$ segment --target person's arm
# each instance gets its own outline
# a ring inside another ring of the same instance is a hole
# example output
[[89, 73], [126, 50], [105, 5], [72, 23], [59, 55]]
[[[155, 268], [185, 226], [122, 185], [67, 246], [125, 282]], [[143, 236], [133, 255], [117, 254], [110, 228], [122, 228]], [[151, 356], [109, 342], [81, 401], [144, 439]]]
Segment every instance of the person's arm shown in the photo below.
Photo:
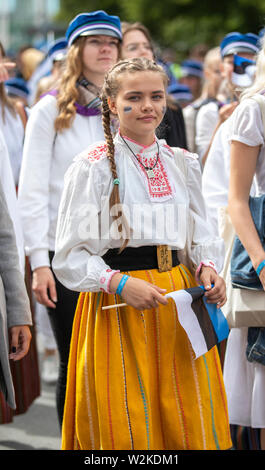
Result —
[[30, 345], [31, 335], [29, 325], [32, 325], [32, 321], [29, 301], [24, 280], [19, 265], [19, 261], [14, 230], [7, 206], [1, 183], [0, 184], [0, 212], [1, 216], [0, 231], [0, 274], [3, 285], [6, 304], [7, 318], [7, 325], [9, 330], [10, 342], [10, 358], [14, 360], [19, 360], [27, 354]]
[[48, 97], [36, 105], [35, 105], [31, 111], [27, 124], [19, 183], [18, 200], [25, 242], [26, 253], [29, 257], [31, 266], [33, 273], [33, 290], [36, 296], [37, 301], [49, 307], [54, 308], [56, 300], [56, 290], [54, 277], [50, 268], [48, 234], [50, 221], [49, 220], [49, 207], [50, 169], [53, 152], [53, 147], [55, 135], [54, 122], [57, 113], [56, 106], [52, 106], [53, 97]]
[[[229, 194], [229, 213], [236, 232], [243, 245], [248, 253], [254, 268], [256, 269], [260, 263], [265, 259], [265, 252], [263, 248], [254, 224], [249, 207], [249, 195], [251, 186], [255, 172], [260, 146], [254, 146], [252, 147], [237, 141], [232, 141], [231, 146], [231, 162]], [[265, 270], [263, 269], [260, 275], [260, 279], [265, 289]]]
[[16, 326], [10, 327], [9, 332], [9, 338], [10, 350], [9, 359], [16, 361], [21, 359], [28, 353], [32, 336], [29, 326], [25, 325]]

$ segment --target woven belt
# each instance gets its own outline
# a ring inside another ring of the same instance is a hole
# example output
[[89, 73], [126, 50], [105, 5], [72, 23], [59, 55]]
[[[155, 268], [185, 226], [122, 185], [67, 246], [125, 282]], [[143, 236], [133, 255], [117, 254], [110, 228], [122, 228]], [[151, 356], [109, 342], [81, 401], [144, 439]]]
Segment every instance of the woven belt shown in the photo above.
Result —
[[128, 271], [152, 269], [157, 269], [161, 272], [170, 271], [175, 266], [180, 264], [176, 250], [172, 250], [166, 245], [161, 245], [157, 246], [143, 246], [135, 248], [129, 247], [125, 248], [120, 254], [118, 248], [108, 250], [103, 256], [104, 261], [109, 265], [111, 269], [118, 269], [121, 271]]

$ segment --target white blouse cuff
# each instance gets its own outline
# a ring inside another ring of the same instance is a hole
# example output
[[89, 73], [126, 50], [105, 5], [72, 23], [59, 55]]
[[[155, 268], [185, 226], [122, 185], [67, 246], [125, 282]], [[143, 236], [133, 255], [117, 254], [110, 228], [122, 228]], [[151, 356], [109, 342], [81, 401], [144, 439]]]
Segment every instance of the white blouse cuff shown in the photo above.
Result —
[[49, 253], [48, 250], [44, 249], [42, 250], [38, 250], [34, 251], [29, 255], [30, 263], [32, 271], [39, 267], [50, 267]]
[[217, 269], [214, 262], [210, 260], [206, 259], [201, 261], [196, 271], [195, 275], [195, 279], [198, 284], [200, 283], [200, 279], [199, 278], [201, 271], [202, 267], [204, 266], [212, 268], [217, 274]]
[[109, 289], [111, 280], [114, 274], [119, 273], [120, 273], [120, 270], [113, 270], [109, 268], [108, 268], [101, 271], [99, 279], [100, 287], [100, 291], [107, 292], [105, 293], [110, 293]]

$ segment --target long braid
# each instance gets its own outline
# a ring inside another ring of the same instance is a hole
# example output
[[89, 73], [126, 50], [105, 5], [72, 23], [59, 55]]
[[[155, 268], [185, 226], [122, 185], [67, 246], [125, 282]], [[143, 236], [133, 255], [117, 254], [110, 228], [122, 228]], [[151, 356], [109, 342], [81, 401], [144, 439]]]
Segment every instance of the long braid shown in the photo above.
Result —
[[117, 178], [117, 171], [114, 157], [115, 149], [112, 135], [110, 125], [110, 111], [108, 106], [107, 99], [108, 98], [104, 97], [102, 99], [102, 119], [105, 138], [107, 145], [107, 155], [109, 159], [113, 178]]
[[[108, 157], [112, 174], [113, 180], [114, 181], [118, 179], [117, 170], [115, 159], [115, 148], [111, 131], [110, 124], [110, 112], [107, 101], [107, 99], [104, 95], [102, 98], [102, 119], [103, 127], [105, 138], [107, 145], [107, 157]], [[116, 209], [113, 215], [115, 221], [121, 221], [117, 228], [119, 233], [125, 232], [125, 236], [123, 236], [124, 242], [120, 250], [121, 252], [127, 245], [129, 240], [129, 236], [130, 230], [126, 219], [121, 208], [121, 205], [119, 191], [119, 184], [113, 184], [113, 189], [110, 196], [110, 209], [114, 208]]]

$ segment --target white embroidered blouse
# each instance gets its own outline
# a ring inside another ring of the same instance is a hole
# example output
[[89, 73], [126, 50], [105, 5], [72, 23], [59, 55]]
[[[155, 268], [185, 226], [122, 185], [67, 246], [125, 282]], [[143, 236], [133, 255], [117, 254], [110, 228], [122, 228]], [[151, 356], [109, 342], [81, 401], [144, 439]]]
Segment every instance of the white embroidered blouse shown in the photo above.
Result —
[[[181, 250], [185, 246], [188, 229], [186, 221], [189, 212], [194, 223], [191, 256], [194, 264], [199, 265], [204, 259], [210, 259], [215, 263], [218, 273], [222, 269], [224, 250], [223, 239], [213, 237], [206, 222], [206, 216], [204, 202], [201, 192], [201, 173], [197, 155], [182, 150], [187, 170], [187, 180], [177, 164], [174, 150], [169, 147], [164, 140], [156, 139], [152, 145], [146, 147], [135, 142], [126, 137], [126, 145], [118, 133], [115, 138], [115, 158], [119, 182], [120, 198], [123, 210], [131, 230], [128, 246], [133, 247], [162, 244], [169, 245], [174, 250]], [[53, 269], [60, 282], [70, 289], [78, 291], [107, 291], [113, 272], [101, 257], [110, 249], [120, 247], [123, 242], [118, 235], [116, 223], [110, 213], [109, 200], [113, 187], [113, 180], [106, 152], [106, 142], [98, 142], [77, 156], [65, 175], [64, 188], [59, 210]], [[153, 168], [154, 177], [149, 179], [143, 166]], [[157, 158], [157, 143], [159, 147], [159, 157]]]

